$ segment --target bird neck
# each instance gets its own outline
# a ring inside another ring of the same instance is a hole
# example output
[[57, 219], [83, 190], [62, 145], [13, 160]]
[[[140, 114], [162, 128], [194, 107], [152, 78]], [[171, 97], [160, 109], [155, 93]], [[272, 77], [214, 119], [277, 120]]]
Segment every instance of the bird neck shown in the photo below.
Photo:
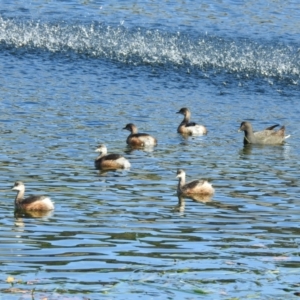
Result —
[[179, 177], [178, 186], [178, 191], [181, 191], [182, 188], [185, 184], [185, 176], [181, 176], [183, 177]]
[[106, 153], [102, 153], [104, 152], [100, 153], [100, 155], [94, 160], [99, 160], [100, 159], [106, 155]]
[[22, 190], [18, 191], [18, 192], [15, 199], [15, 203], [16, 207], [19, 203], [21, 203], [24, 197], [25, 190]]
[[249, 143], [253, 142], [254, 138], [254, 135], [252, 127], [248, 127], [250, 128], [246, 128], [248, 129], [244, 131], [244, 144], [251, 144]]
[[132, 126], [131, 129], [131, 134], [137, 134], [138, 132], [138, 131], [136, 126]]
[[191, 115], [190, 112], [186, 112], [185, 116], [184, 114], [184, 120], [183, 118], [182, 124], [186, 124], [190, 122]]
[[105, 148], [103, 149], [102, 147], [100, 155], [104, 156], [107, 155], [107, 148]]

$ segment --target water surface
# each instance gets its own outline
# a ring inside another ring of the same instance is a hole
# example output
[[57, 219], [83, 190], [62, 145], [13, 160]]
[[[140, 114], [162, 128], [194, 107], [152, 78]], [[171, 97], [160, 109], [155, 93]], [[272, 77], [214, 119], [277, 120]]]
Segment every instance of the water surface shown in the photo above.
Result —
[[[128, 3], [93, 1], [82, 3], [71, 1], [46, 1], [22, 2], [2, 1], [0, 12], [0, 104], [1, 110], [0, 127], [2, 146], [0, 157], [1, 182], [0, 217], [1, 232], [0, 263], [2, 271], [0, 285], [2, 299], [31, 299], [32, 289], [35, 298], [64, 299], [153, 299], [194, 299], [201, 297], [208, 299], [271, 299], [294, 298], [299, 290], [299, 149], [300, 143], [298, 126], [299, 114], [299, 4], [289, 1], [283, 5], [277, 1], [257, 2], [219, 1], [198, 4], [191, 1], [135, 2]], [[45, 215], [14, 214], [12, 184], [17, 180], [24, 180], [28, 193], [47, 194], [55, 201], [55, 211]], [[243, 147], [243, 135], [236, 132], [243, 120], [249, 120], [257, 130], [279, 123], [285, 126], [290, 137], [283, 146]], [[188, 179], [204, 178], [212, 183], [217, 192], [210, 201], [178, 200], [176, 193], [176, 172], [179, 167], [186, 170]], [[104, 142], [110, 151], [127, 156], [133, 166], [130, 170], [102, 173], [94, 169], [95, 147]], [[125, 143], [128, 132], [121, 129], [129, 122], [135, 123], [141, 132], [147, 132], [158, 138], [158, 146], [152, 151], [130, 150]], [[182, 118], [176, 112], [184, 106], [191, 108], [193, 121], [206, 125], [209, 132], [207, 136], [184, 138], [175, 131]], [[10, 275], [15, 278], [15, 284], [5, 282]]]

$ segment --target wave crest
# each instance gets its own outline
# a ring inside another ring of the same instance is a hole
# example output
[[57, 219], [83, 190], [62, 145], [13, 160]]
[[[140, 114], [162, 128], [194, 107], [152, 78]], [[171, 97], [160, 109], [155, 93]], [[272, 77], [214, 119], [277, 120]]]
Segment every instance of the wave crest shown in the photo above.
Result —
[[140, 28], [134, 29], [127, 29], [121, 26], [113, 27], [103, 24], [68, 24], [64, 22], [53, 24], [34, 21], [25, 21], [5, 20], [0, 17], [0, 36], [1, 48], [12, 49], [22, 49], [28, 52], [37, 51], [46, 51], [54, 53], [62, 53], [66, 55], [73, 53], [86, 57], [103, 58], [134, 65], [146, 64], [179, 67], [199, 70], [203, 72], [218, 72], [237, 73], [244, 77], [255, 76], [298, 79], [300, 74], [299, 57], [298, 47], [274, 43], [262, 43], [245, 39], [229, 39], [206, 35], [192, 35], [181, 33], [171, 33], [158, 30]]

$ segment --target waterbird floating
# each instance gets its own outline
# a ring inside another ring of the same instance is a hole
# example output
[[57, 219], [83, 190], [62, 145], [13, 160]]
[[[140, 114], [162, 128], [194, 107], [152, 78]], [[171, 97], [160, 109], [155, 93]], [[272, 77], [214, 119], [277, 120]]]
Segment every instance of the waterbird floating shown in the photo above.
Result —
[[185, 117], [184, 118], [183, 120], [180, 124], [177, 129], [177, 132], [182, 134], [191, 135], [205, 135], [207, 134], [207, 130], [205, 126], [201, 125], [198, 124], [194, 122], [190, 122], [191, 114], [190, 110], [187, 108], [182, 108], [176, 113], [181, 114]]
[[35, 195], [24, 198], [25, 190], [25, 186], [23, 182], [21, 181], [16, 181], [12, 189], [13, 190], [18, 191], [17, 195], [15, 199], [15, 209], [17, 210], [32, 211], [49, 211], [54, 209], [54, 205], [50, 198], [47, 196], [39, 195]]
[[186, 179], [186, 174], [184, 170], [180, 169], [177, 172], [177, 176], [175, 177], [179, 178], [177, 189], [177, 192], [178, 196], [192, 196], [196, 194], [199, 195], [203, 195], [212, 196], [215, 192], [213, 187], [212, 186], [208, 181], [204, 180], [195, 180], [188, 183], [185, 183]]
[[130, 131], [130, 135], [128, 136], [126, 141], [128, 145], [135, 147], [152, 147], [157, 145], [157, 139], [150, 135], [145, 133], [138, 133], [138, 129], [137, 128], [134, 124], [130, 123], [123, 128], [129, 131]]
[[272, 126], [271, 126], [261, 131], [255, 132], [253, 132], [253, 129], [251, 123], [245, 121], [241, 123], [240, 128], [238, 131], [244, 131], [244, 145], [251, 144], [272, 145], [278, 144], [282, 144], [290, 135], [286, 136], [285, 133], [285, 126], [282, 126], [277, 132], [273, 129], [280, 125], [277, 124]]
[[104, 144], [100, 144], [95, 151], [100, 153], [100, 154], [95, 160], [95, 167], [98, 169], [104, 170], [123, 169], [129, 169], [131, 166], [130, 162], [124, 157], [122, 155], [116, 154], [107, 154], [107, 148]]

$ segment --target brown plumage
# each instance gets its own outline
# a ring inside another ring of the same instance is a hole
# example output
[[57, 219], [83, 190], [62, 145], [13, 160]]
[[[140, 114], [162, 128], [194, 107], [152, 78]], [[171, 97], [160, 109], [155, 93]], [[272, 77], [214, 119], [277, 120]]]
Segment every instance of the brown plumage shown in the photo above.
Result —
[[190, 110], [187, 108], [182, 108], [176, 113], [181, 114], [185, 117], [184, 118], [183, 120], [180, 124], [177, 129], [177, 132], [182, 134], [191, 135], [205, 135], [207, 134], [207, 130], [205, 126], [201, 125], [198, 124], [194, 122], [190, 122], [191, 114]]
[[129, 169], [131, 165], [130, 166], [130, 162], [127, 159], [122, 156], [118, 154], [107, 154], [107, 149], [105, 145], [102, 144], [97, 147], [96, 152], [100, 152], [100, 154], [95, 160], [95, 167], [98, 169], [105, 170], [124, 169]]
[[135, 147], [149, 147], [157, 145], [157, 139], [150, 135], [145, 133], [138, 133], [137, 127], [134, 124], [130, 123], [123, 128], [131, 132], [126, 141], [128, 145]]
[[183, 195], [190, 196], [194, 194], [212, 196], [214, 193], [214, 189], [211, 184], [207, 181], [203, 180], [195, 180], [188, 183], [185, 183], [186, 175], [185, 171], [181, 169], [180, 168], [177, 172], [177, 176], [175, 177], [179, 178], [177, 189], [177, 194], [179, 195]]
[[255, 132], [253, 132], [252, 126], [250, 122], [245, 122], [245, 121], [241, 123], [239, 131], [244, 131], [244, 138], [243, 142], [245, 145], [248, 144], [254, 144], [269, 145], [282, 144], [289, 136], [285, 136], [285, 126], [282, 126], [277, 132], [273, 129], [280, 125], [277, 124], [272, 126], [271, 126], [261, 131]]
[[25, 187], [24, 183], [20, 181], [16, 181], [12, 189], [18, 191], [17, 195], [15, 199], [15, 209], [18, 210], [39, 211], [47, 211], [55, 209], [53, 203], [49, 197], [45, 196], [30, 196], [26, 198], [24, 198], [25, 191]]

